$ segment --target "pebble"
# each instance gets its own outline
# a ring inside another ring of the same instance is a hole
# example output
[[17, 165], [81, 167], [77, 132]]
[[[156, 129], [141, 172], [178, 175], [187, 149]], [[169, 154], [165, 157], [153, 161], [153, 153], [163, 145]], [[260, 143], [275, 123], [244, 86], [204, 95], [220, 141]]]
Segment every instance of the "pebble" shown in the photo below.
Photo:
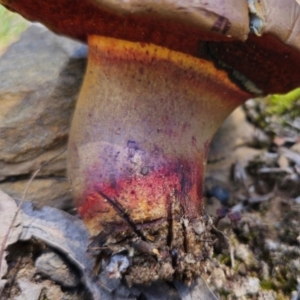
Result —
[[269, 266], [266, 262], [262, 261], [260, 261], [260, 278], [264, 280], [269, 280], [270, 278], [270, 270]]
[[276, 300], [278, 299], [277, 295], [275, 291], [263, 290], [264, 291], [259, 291], [258, 295], [257, 300]]
[[249, 277], [244, 279], [239, 282], [234, 284], [233, 292], [235, 296], [238, 300], [239, 299], [243, 296], [248, 295], [253, 295], [257, 294], [260, 288], [260, 286], [259, 279], [254, 277]]
[[296, 273], [294, 274], [300, 274], [300, 261], [299, 256], [298, 258], [290, 261], [290, 265], [291, 269], [292, 270]]
[[293, 291], [291, 294], [291, 300], [299, 300], [300, 298], [300, 292], [296, 291]]
[[246, 276], [247, 272], [247, 269], [244, 263], [240, 263], [242, 264], [239, 264], [238, 269], [238, 273], [243, 276]]
[[226, 277], [224, 271], [220, 268], [215, 268], [212, 273], [209, 279], [210, 283], [210, 285], [216, 287], [214, 288], [220, 289], [222, 288], [226, 280]]
[[256, 265], [256, 261], [251, 251], [250, 251], [248, 246], [244, 244], [240, 244], [236, 246], [235, 253], [235, 257], [242, 261], [247, 267], [251, 267], [254, 265]]
[[46, 276], [50, 278], [54, 281], [59, 283], [66, 287], [75, 287], [78, 285], [79, 281], [74, 269], [70, 266], [57, 254], [54, 252], [50, 251], [45, 253], [38, 257], [35, 263], [35, 266], [39, 272]]

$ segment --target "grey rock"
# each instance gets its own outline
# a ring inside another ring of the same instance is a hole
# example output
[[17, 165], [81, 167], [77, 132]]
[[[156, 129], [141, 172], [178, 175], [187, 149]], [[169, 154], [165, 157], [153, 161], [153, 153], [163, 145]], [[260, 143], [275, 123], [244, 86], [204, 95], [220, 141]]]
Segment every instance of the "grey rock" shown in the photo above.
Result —
[[78, 285], [79, 281], [77, 272], [68, 264], [68, 262], [63, 259], [57, 254], [53, 251], [45, 253], [38, 257], [35, 263], [35, 266], [39, 272], [49, 277], [54, 281], [57, 282], [66, 287], [75, 287]]
[[[62, 209], [67, 209], [73, 206], [72, 199], [71, 190], [69, 182], [66, 178], [46, 178], [42, 179], [34, 179], [30, 185], [25, 198], [36, 204], [37, 208], [38, 207], [45, 205], [54, 207]], [[21, 200], [25, 189], [28, 183], [28, 179], [26, 180], [19, 180], [12, 182], [8, 182], [8, 181], [0, 183], [0, 189], [1, 189], [15, 199]]]
[[291, 300], [299, 300], [300, 298], [300, 292], [294, 291], [291, 293]]
[[249, 248], [249, 246], [244, 244], [238, 244], [236, 247], [235, 252], [235, 256], [240, 260], [248, 267], [252, 267], [258, 264], [253, 254]]
[[269, 280], [270, 278], [270, 266], [264, 261], [260, 261], [260, 278], [264, 280]]
[[243, 276], [246, 276], [247, 274], [247, 269], [244, 263], [240, 263], [242, 264], [239, 264], [238, 269], [238, 273]]
[[290, 261], [290, 269], [294, 272], [296, 273], [294, 274], [300, 274], [300, 261], [299, 257], [296, 259], [294, 259]]
[[40, 299], [40, 296], [42, 292], [43, 286], [41, 285], [30, 282], [28, 279], [24, 278], [18, 280], [18, 284], [21, 290], [21, 293], [14, 299], [19, 300], [36, 300]]
[[17, 163], [33, 159], [50, 149], [54, 149], [66, 143], [69, 130], [70, 121], [82, 80], [86, 59], [86, 53], [82, 44], [56, 35], [41, 26], [31, 26], [22, 36], [20, 40], [11, 46], [8, 50], [0, 59], [0, 74], [6, 74], [1, 78], [0, 89], [0, 102], [1, 106], [0, 119], [0, 160], [9, 163]]
[[209, 282], [211, 286], [213, 286], [218, 289], [221, 289], [226, 281], [226, 277], [224, 271], [220, 268], [216, 268], [214, 269], [213, 270], [211, 276], [210, 274]]
[[236, 298], [239, 299], [243, 296], [248, 295], [255, 295], [259, 292], [260, 286], [259, 279], [254, 277], [247, 277], [240, 281], [234, 283], [233, 292]]
[[246, 143], [250, 143], [253, 139], [255, 135], [255, 130], [254, 126], [247, 122], [245, 114], [242, 108], [238, 108], [227, 118], [214, 137], [211, 144], [209, 155], [209, 161], [214, 161], [223, 159], [227, 159], [228, 155], [229, 157], [237, 146], [242, 145]]
[[278, 299], [277, 294], [275, 291], [262, 290], [264, 291], [259, 291], [258, 295], [257, 300], [274, 300]]
[[[30, 160], [25, 161], [17, 163], [11, 163], [0, 160], [0, 181], [5, 180], [8, 176], [9, 178], [21, 175], [34, 173], [39, 167], [44, 166], [39, 173], [39, 176], [47, 176], [51, 175], [60, 176], [66, 176], [67, 145], [63, 145], [56, 149], [50, 150], [50, 149], [38, 156]], [[51, 161], [48, 165], [48, 161]]]
[[[180, 282], [176, 281], [174, 283], [177, 289], [179, 294], [180, 294], [181, 300], [218, 300], [218, 299], [215, 294], [211, 291], [206, 282], [202, 277], [198, 277], [190, 286], [187, 286]], [[176, 298], [172, 298], [170, 299], [174, 299]]]

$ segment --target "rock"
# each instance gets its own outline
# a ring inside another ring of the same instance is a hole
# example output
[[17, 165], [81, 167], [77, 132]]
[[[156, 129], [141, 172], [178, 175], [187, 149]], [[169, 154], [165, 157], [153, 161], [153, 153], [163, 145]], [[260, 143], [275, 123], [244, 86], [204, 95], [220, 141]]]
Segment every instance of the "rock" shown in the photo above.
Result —
[[290, 165], [288, 159], [283, 155], [279, 155], [279, 157], [277, 161], [280, 168], [285, 169], [289, 167]]
[[209, 279], [210, 286], [214, 286], [213, 287], [218, 289], [222, 289], [224, 284], [226, 280], [226, 277], [224, 271], [220, 268], [215, 268], [212, 272], [212, 273]]
[[255, 295], [258, 293], [260, 286], [259, 279], [254, 277], [247, 277], [245, 278], [239, 282], [234, 282], [234, 286], [232, 290], [234, 294], [237, 299], [241, 299], [239, 298], [246, 295]]
[[296, 143], [290, 148], [291, 150], [296, 152], [300, 154], [300, 143], [298, 143], [300, 142]]
[[46, 280], [40, 283], [36, 283], [31, 281], [26, 277], [22, 277], [17, 279], [17, 283], [20, 290], [20, 294], [12, 299], [17, 300], [31, 300], [50, 299], [54, 299], [75, 300], [79, 299], [74, 295], [70, 296], [66, 293], [63, 292], [59, 286], [48, 280]]
[[[37, 179], [33, 180], [29, 187], [28, 191], [26, 195], [26, 200], [29, 200], [34, 203], [39, 207], [43, 205], [51, 206], [62, 209], [67, 209], [72, 207], [72, 196], [70, 190], [70, 186], [68, 180], [65, 178], [47, 178], [43, 179]], [[21, 200], [29, 179], [25, 180], [18, 180], [14, 182], [4, 182], [0, 183], [0, 189], [1, 189], [15, 199]]]
[[294, 259], [290, 261], [290, 268], [292, 271], [293, 272], [296, 274], [300, 274], [300, 261], [299, 257], [296, 259]]
[[6, 75], [1, 78], [0, 89], [1, 108], [0, 119], [1, 128], [0, 143], [0, 160], [9, 163], [17, 163], [33, 159], [50, 149], [54, 149], [66, 143], [69, 131], [70, 121], [82, 80], [85, 64], [86, 52], [81, 44], [56, 35], [41, 26], [31, 26], [22, 36], [20, 40], [11, 46], [8, 50], [0, 59], [0, 73]]
[[[0, 58], [0, 74], [3, 74], [0, 83], [0, 181], [11, 177], [27, 175], [37, 170], [41, 165], [50, 160], [52, 161], [40, 171], [39, 176], [66, 176], [66, 152], [69, 129], [74, 108], [84, 74], [86, 62], [86, 45], [56, 35], [40, 25], [32, 25], [24, 32], [19, 41], [11, 45], [8, 49]], [[69, 197], [69, 186], [64, 183], [65, 192], [62, 191], [63, 185], [58, 183], [60, 192], [51, 189], [47, 194], [49, 203], [55, 203], [59, 193], [64, 203]], [[40, 192], [45, 186], [45, 181], [36, 181], [30, 195], [31, 199], [41, 199]], [[18, 197], [22, 183], [5, 183], [5, 190]], [[53, 185], [49, 182], [46, 186]], [[34, 190], [38, 193], [34, 196]], [[42, 201], [46, 201], [44, 196]]]
[[[40, 155], [33, 159], [17, 163], [8, 163], [0, 160], [0, 180], [5, 180], [5, 178], [18, 176], [26, 174], [31, 174], [35, 172], [39, 167], [43, 166], [39, 173], [39, 176], [49, 176], [53, 175], [58, 176], [66, 176], [66, 172], [67, 146], [63, 145], [62, 147], [52, 150], [48, 150]], [[51, 163], [46, 163], [51, 160]]]
[[259, 291], [258, 295], [257, 300], [274, 300], [278, 299], [277, 295], [275, 291], [263, 290], [264, 291]]
[[257, 149], [246, 146], [241, 146], [233, 150], [232, 149], [231, 153], [223, 159], [219, 161], [213, 162], [208, 162], [206, 176], [214, 178], [216, 180], [222, 182], [225, 186], [232, 174], [231, 173], [232, 167], [234, 163], [238, 162], [242, 168], [246, 167], [250, 161], [262, 154], [262, 150]]
[[22, 278], [18, 280], [18, 284], [20, 288], [21, 292], [20, 295], [15, 298], [17, 300], [36, 300], [40, 299], [43, 287], [42, 285], [33, 283], [29, 281], [29, 280], [25, 278]]
[[231, 167], [236, 161], [240, 161], [242, 166], [246, 166], [249, 160], [255, 155], [256, 155], [262, 152], [247, 145], [254, 143], [253, 142], [256, 130], [254, 126], [247, 122], [243, 109], [239, 107], [230, 115], [219, 129], [212, 141], [209, 153], [206, 175], [208, 177], [212, 177], [221, 182], [226, 183], [231, 175]]
[[[196, 300], [200, 299], [211, 300], [218, 300], [218, 299], [215, 294], [211, 291], [206, 282], [202, 277], [199, 277], [189, 286], [177, 281], [173, 282], [178, 291], [181, 300]], [[174, 297], [170, 297], [168, 298], [162, 298], [165, 299], [177, 299]]]
[[46, 276], [50, 278], [54, 281], [59, 283], [63, 286], [69, 288], [76, 287], [79, 282], [77, 275], [73, 268], [64, 260], [57, 254], [54, 252], [50, 251], [45, 253], [38, 257], [35, 263], [35, 266], [39, 272]]
[[239, 264], [238, 269], [238, 273], [243, 276], [246, 276], [247, 274], [247, 269], [244, 263], [240, 263], [242, 264]]
[[300, 298], [300, 292], [294, 291], [291, 293], [291, 298], [289, 299], [294, 300], [299, 300]]
[[248, 268], [250, 268], [258, 264], [253, 254], [247, 245], [243, 244], [238, 244], [235, 249], [235, 257], [243, 262], [247, 267]]
[[216, 134], [211, 144], [209, 155], [209, 161], [215, 161], [227, 158], [236, 147], [249, 143], [252, 141], [255, 134], [255, 127], [246, 121], [246, 117], [243, 108], [239, 107], [227, 118], [221, 127]]
[[260, 261], [260, 277], [261, 279], [266, 281], [270, 280], [270, 267], [266, 262], [262, 261]]

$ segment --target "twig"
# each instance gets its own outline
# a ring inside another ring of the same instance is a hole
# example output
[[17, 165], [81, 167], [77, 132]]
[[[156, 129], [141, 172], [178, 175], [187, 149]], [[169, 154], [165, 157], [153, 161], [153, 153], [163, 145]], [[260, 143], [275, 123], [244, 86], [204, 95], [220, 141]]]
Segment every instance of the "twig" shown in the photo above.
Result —
[[144, 235], [141, 230], [138, 229], [135, 223], [130, 217], [130, 216], [118, 201], [114, 199], [109, 197], [101, 191], [102, 190], [97, 189], [98, 194], [106, 200], [113, 208], [122, 219], [123, 217], [123, 219], [135, 233], [138, 237], [139, 237], [144, 241], [146, 241], [146, 237]]
[[232, 244], [230, 242], [229, 246], [230, 244], [230, 253], [231, 267], [233, 270], [235, 267], [235, 261], [234, 252], [234, 248]]
[[[12, 231], [12, 229], [16, 221], [17, 217], [26, 198], [28, 190], [32, 182], [40, 171], [47, 165], [52, 161], [63, 154], [66, 150], [65, 148], [62, 152], [55, 156], [50, 159], [41, 165], [31, 176], [25, 188], [20, 202], [15, 213], [10, 225], [2, 242], [0, 250], [0, 273], [1, 275], [2, 265], [2, 260], [4, 255], [5, 247], [6, 249], [6, 244], [9, 238]], [[0, 297], [1, 299], [3, 289], [0, 292]]]

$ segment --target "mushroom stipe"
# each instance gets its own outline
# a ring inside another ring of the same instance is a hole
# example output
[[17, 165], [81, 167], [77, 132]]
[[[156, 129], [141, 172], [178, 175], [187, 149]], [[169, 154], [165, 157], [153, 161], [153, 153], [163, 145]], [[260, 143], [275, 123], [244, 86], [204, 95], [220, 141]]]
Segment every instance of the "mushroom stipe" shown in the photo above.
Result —
[[[69, 162], [68, 169], [78, 210], [90, 232], [99, 243], [96, 248], [106, 246], [105, 253], [117, 253], [129, 247], [139, 239], [150, 244], [150, 248], [156, 249], [156, 254], [142, 253], [135, 248], [130, 268], [125, 272], [128, 283], [148, 283], [158, 279], [171, 280], [175, 278], [189, 283], [204, 270], [202, 265], [211, 254], [213, 238], [210, 232], [212, 224], [210, 219], [203, 216], [202, 186], [206, 159], [211, 138], [219, 125], [231, 111], [249, 97], [248, 93], [242, 91], [228, 79], [224, 71], [217, 70], [212, 63], [189, 55], [151, 44], [137, 43], [92, 35], [89, 39], [89, 61], [84, 82], [73, 119], [69, 142]], [[206, 229], [198, 235], [194, 230], [195, 223]], [[113, 233], [107, 228], [114, 227]], [[135, 274], [145, 274], [138, 278]]]

